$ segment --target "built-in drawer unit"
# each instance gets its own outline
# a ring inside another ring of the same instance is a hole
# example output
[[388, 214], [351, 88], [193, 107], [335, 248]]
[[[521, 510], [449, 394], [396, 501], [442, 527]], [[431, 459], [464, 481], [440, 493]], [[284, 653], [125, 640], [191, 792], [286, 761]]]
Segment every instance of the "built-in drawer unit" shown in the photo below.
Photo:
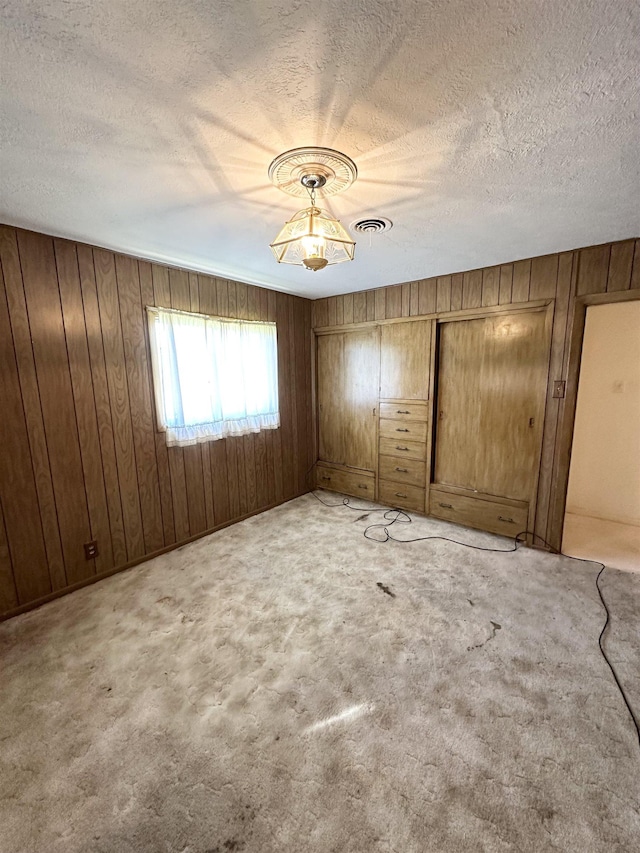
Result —
[[381, 437], [379, 444], [380, 454], [397, 457], [400, 459], [411, 459], [424, 461], [426, 458], [426, 442], [418, 442], [406, 441], [400, 437], [398, 438], [387, 438]]
[[381, 438], [393, 438], [399, 440], [416, 442], [426, 442], [427, 434], [427, 422], [400, 420], [384, 418], [380, 418], [379, 429]]
[[399, 483], [417, 486], [424, 489], [426, 484], [426, 463], [422, 461], [402, 458], [395, 456], [380, 455], [379, 460], [379, 476], [381, 480], [391, 480]]
[[428, 419], [428, 404], [425, 402], [411, 402], [407, 403], [395, 401], [389, 402], [384, 402], [380, 401], [380, 417], [386, 419], [412, 420], [425, 421]]
[[465, 494], [435, 485], [430, 488], [429, 514], [441, 519], [506, 536], [512, 537], [527, 530], [528, 503], [520, 501], [515, 501], [477, 494]]
[[394, 507], [398, 507], [416, 511], [421, 513], [425, 513], [425, 489], [416, 486], [379, 479], [378, 498], [380, 503]]
[[316, 466], [316, 482], [318, 487], [371, 500], [375, 498], [375, 473], [356, 469], [339, 468], [319, 463]]

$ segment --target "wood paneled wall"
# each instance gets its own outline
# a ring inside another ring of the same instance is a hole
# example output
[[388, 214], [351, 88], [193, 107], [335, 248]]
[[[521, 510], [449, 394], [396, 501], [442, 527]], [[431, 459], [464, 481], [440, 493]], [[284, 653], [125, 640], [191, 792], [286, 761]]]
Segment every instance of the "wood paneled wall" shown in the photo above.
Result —
[[[108, 573], [162, 549], [307, 491], [306, 474], [313, 462], [310, 335], [311, 301], [239, 283], [162, 266], [89, 246], [0, 225], [0, 607], [0, 615]], [[277, 321], [281, 429], [182, 448], [167, 448], [155, 421], [145, 305], [156, 305], [232, 317]], [[86, 561], [83, 544], [96, 538], [100, 556]]]
[[[600, 293], [603, 299], [640, 298], [640, 240], [636, 239], [585, 248], [481, 269], [316, 300], [313, 305], [313, 328], [328, 328], [414, 316], [435, 316], [445, 319], [450, 312], [546, 300], [555, 302], [535, 528], [535, 532], [553, 547], [560, 548], [577, 378], [577, 372], [570, 370], [570, 361], [576, 357], [570, 350], [582, 341], [573, 332], [576, 304]], [[567, 380], [567, 396], [561, 399], [552, 397], [554, 380]]]

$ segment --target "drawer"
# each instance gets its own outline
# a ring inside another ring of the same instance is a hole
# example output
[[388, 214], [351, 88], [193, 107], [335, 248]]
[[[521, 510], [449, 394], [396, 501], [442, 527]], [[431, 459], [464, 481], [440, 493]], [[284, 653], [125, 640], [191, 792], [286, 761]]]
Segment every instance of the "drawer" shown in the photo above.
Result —
[[430, 515], [445, 520], [506, 536], [513, 537], [527, 529], [528, 505], [524, 502], [517, 506], [501, 502], [497, 499], [493, 499], [455, 494], [432, 487], [430, 491]]
[[393, 456], [385, 456], [381, 455], [379, 458], [379, 477], [384, 480], [391, 480], [400, 483], [416, 486], [424, 489], [426, 484], [426, 463], [424, 462]]
[[426, 421], [428, 420], [428, 403], [416, 402], [405, 403], [399, 402], [380, 402], [380, 417], [392, 419]]
[[427, 423], [415, 421], [402, 421], [380, 418], [380, 437], [395, 438], [410, 441], [414, 441], [425, 442], [427, 435]]
[[405, 441], [399, 433], [398, 438], [389, 438], [381, 437], [379, 443], [379, 448], [380, 454], [424, 461], [426, 458], [426, 442]]
[[393, 507], [399, 507], [424, 513], [425, 509], [425, 489], [410, 485], [379, 479], [379, 493], [378, 502]]
[[375, 498], [375, 476], [373, 472], [333, 468], [322, 464], [316, 464], [316, 482], [318, 487], [371, 500]]

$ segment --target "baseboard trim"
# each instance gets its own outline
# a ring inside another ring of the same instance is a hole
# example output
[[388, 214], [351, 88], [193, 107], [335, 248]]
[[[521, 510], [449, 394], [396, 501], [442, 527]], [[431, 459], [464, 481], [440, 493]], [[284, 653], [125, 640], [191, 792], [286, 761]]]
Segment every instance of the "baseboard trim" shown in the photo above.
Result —
[[78, 590], [86, 587], [147, 562], [157, 557], [161, 556], [218, 531], [277, 507], [308, 493], [311, 489], [307, 489], [285, 499], [252, 511], [243, 515], [222, 523], [175, 543], [98, 574], [19, 606], [0, 615], [0, 623], [33, 610]]

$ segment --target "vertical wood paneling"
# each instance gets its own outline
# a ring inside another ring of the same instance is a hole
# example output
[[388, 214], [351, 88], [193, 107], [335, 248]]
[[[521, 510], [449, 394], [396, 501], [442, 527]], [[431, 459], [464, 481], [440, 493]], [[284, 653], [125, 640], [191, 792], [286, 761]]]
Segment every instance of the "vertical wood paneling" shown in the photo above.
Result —
[[463, 292], [462, 307], [463, 309], [480, 307], [482, 303], [482, 270], [475, 270], [463, 273]]
[[[0, 614], [102, 573], [249, 512], [304, 492], [313, 459], [311, 393], [311, 301], [247, 285], [173, 269], [83, 245], [0, 226], [0, 396], [3, 406], [0, 437]], [[147, 304], [242, 318], [278, 321], [281, 429], [184, 448], [166, 448], [165, 435], [157, 429], [146, 312]], [[336, 319], [352, 321], [354, 300], [350, 295], [336, 299]], [[99, 555], [96, 562], [84, 560], [83, 542], [98, 539]], [[366, 297], [360, 303], [367, 317]]]
[[328, 325], [333, 326], [337, 325], [337, 297], [330, 297], [327, 301], [327, 319]]
[[77, 245], [77, 253], [92, 381], [98, 427], [101, 457], [111, 535], [111, 546], [115, 565], [123, 565], [127, 560], [127, 554], [119, 479], [118, 474], [114, 434], [99, 309], [93, 255], [91, 248], [83, 245]]
[[227, 279], [228, 304], [229, 317], [237, 317], [237, 283]]
[[624, 242], [611, 245], [611, 251], [607, 283], [607, 292], [614, 292], [628, 289], [631, 285], [631, 279], [633, 263], [634, 247], [634, 240], [629, 240]]
[[456, 311], [461, 310], [462, 306], [463, 286], [463, 273], [459, 273], [451, 276], [451, 310]]
[[432, 278], [419, 281], [419, 315], [436, 313], [437, 289], [436, 279]]
[[[0, 226], [0, 252], [10, 320], [10, 328], [4, 342], [8, 347], [12, 339], [18, 371], [19, 383], [30, 451], [50, 579], [54, 590], [63, 588], [67, 583], [47, 446], [26, 304], [15, 229]], [[19, 584], [19, 593], [22, 604], [23, 594]]]
[[26, 302], [50, 466], [67, 582], [74, 583], [89, 577], [96, 572], [94, 561], [85, 559], [83, 545], [91, 537], [77, 426], [52, 238], [21, 231], [17, 235]]
[[336, 325], [344, 325], [344, 300], [343, 296], [339, 295], [335, 297], [336, 303]]
[[610, 253], [610, 245], [586, 248], [579, 251], [579, 259], [577, 289], [577, 296], [606, 292]]
[[[401, 316], [406, 317], [410, 316], [410, 299], [411, 295], [410, 290], [410, 283], [402, 284], [401, 309]], [[374, 298], [374, 292], [371, 292], [372, 298]]]
[[379, 288], [374, 291], [375, 307], [375, 320], [385, 319], [386, 313], [386, 297], [384, 289]]
[[[24, 415], [23, 402], [14, 352], [7, 302], [5, 297], [4, 282], [0, 276], [0, 397], [3, 411], [0, 420], [0, 500], [4, 509], [4, 522], [18, 600], [21, 604], [45, 595], [51, 591], [52, 587], [39, 508], [27, 426]], [[3, 598], [12, 598], [11, 588], [6, 586]]]
[[134, 445], [119, 307], [114, 255], [106, 250], [94, 249], [94, 263], [108, 387], [115, 443], [117, 466], [128, 560], [142, 556], [145, 552]]
[[19, 605], [6, 533], [3, 510], [0, 501], [0, 613], [5, 612]]
[[513, 264], [507, 264], [500, 267], [499, 301], [501, 305], [511, 303], [512, 299]]
[[539, 257], [532, 259], [529, 289], [529, 300], [535, 300], [546, 299], [555, 297], [558, 272], [558, 262], [559, 256], [557, 254]]
[[487, 307], [499, 304], [500, 272], [499, 267], [493, 267], [483, 270], [482, 289], [482, 306]]
[[374, 291], [366, 291], [366, 317], [367, 321], [371, 321], [375, 319], [376, 306], [375, 293]]
[[529, 286], [531, 270], [531, 260], [524, 260], [513, 263], [512, 291], [512, 303], [519, 303], [529, 301]]
[[[323, 327], [328, 325], [328, 299], [324, 298], [315, 301], [313, 304], [314, 316], [314, 326], [318, 328]], [[354, 319], [354, 323], [358, 321]]]
[[114, 567], [114, 561], [98, 427], [89, 354], [76, 247], [72, 242], [55, 240], [54, 245], [74, 401], [76, 414], [91, 533], [91, 538], [98, 541], [99, 553], [94, 564], [97, 572], [102, 572]]
[[436, 289], [436, 310], [439, 312], [447, 312], [451, 310], [451, 276], [442, 276], [437, 278]]
[[358, 323], [365, 322], [367, 318], [367, 298], [365, 292], [362, 291], [354, 293], [354, 323]]
[[144, 326], [145, 321], [140, 286], [138, 263], [134, 258], [116, 255], [116, 272], [128, 393], [133, 434], [139, 497], [142, 519], [145, 553], [161, 549], [164, 544], [164, 537], [157, 463], [153, 431], [152, 404], [149, 389], [149, 368]]
[[561, 400], [553, 397], [553, 382], [562, 378], [566, 328], [569, 305], [572, 275], [574, 263], [574, 253], [568, 252], [558, 256], [555, 299], [545, 414], [538, 489], [537, 507], [534, 532], [545, 541], [549, 541], [548, 527], [549, 507], [557, 427]]
[[389, 319], [400, 317], [402, 314], [402, 289], [401, 285], [396, 285], [385, 288], [386, 296], [386, 318]]
[[349, 324], [353, 323], [353, 294], [344, 294], [343, 311], [344, 324]]
[[419, 283], [416, 281], [410, 283], [410, 316], [417, 316], [419, 313]]

